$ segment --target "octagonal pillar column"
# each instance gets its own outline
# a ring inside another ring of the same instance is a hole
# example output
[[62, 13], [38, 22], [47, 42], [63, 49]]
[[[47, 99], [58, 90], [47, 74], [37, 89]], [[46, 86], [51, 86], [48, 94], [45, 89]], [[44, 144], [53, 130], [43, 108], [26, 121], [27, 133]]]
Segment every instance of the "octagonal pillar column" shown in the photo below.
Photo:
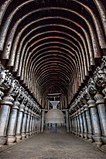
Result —
[[21, 133], [22, 139], [24, 139], [26, 138], [26, 132], [27, 120], [27, 114], [28, 108], [26, 107], [25, 106], [23, 119], [22, 128], [22, 135]]
[[33, 111], [31, 109], [30, 118], [30, 137], [32, 134], [32, 128], [33, 116]]
[[11, 110], [9, 123], [8, 127], [7, 138], [7, 144], [11, 144], [15, 142], [16, 140], [16, 128], [17, 116], [20, 103], [17, 101], [15, 101]]
[[65, 111], [66, 117], [66, 132], [69, 133], [69, 114], [68, 110]]
[[101, 141], [101, 133], [99, 119], [98, 117], [96, 105], [94, 100], [92, 99], [91, 98], [88, 102], [88, 105], [90, 109], [91, 118], [92, 122], [93, 130], [93, 136], [92, 137], [93, 139], [96, 143], [98, 147], [101, 146], [102, 142]]
[[87, 125], [87, 136], [90, 142], [91, 141], [92, 142], [93, 141], [92, 138], [92, 133], [93, 135], [92, 128], [93, 130], [92, 125], [92, 124], [89, 110], [88, 105], [83, 106], [85, 107], [85, 113]]
[[42, 114], [41, 127], [41, 131], [43, 134], [44, 130], [44, 122], [45, 114], [45, 110], [42, 110]]
[[28, 109], [27, 114], [27, 119], [26, 132], [26, 137], [27, 139], [30, 135], [30, 111], [31, 113], [30, 109]]
[[95, 101], [96, 99], [96, 104], [98, 111], [100, 122], [100, 124], [102, 132], [102, 138], [101, 136], [102, 140], [102, 141], [105, 145], [106, 143], [106, 113], [105, 109], [104, 98], [102, 94], [97, 93], [94, 97]]
[[20, 106], [18, 114], [17, 121], [16, 134], [16, 140], [18, 143], [21, 139], [21, 137], [22, 125], [24, 112], [24, 107], [25, 107], [23, 103], [20, 105]]
[[0, 145], [2, 145], [6, 143], [7, 141], [7, 131], [8, 125], [10, 114], [10, 110], [13, 105], [14, 99], [11, 95], [7, 95], [6, 97], [5, 95], [1, 103], [0, 116]]
[[82, 112], [83, 124], [83, 134], [84, 132], [83, 136], [86, 140], [88, 137], [87, 124], [86, 118], [85, 114], [86, 116], [85, 112], [85, 108], [83, 106], [82, 108]]
[[79, 109], [79, 114], [80, 126], [80, 136], [83, 137], [83, 122], [82, 118], [81, 109]]

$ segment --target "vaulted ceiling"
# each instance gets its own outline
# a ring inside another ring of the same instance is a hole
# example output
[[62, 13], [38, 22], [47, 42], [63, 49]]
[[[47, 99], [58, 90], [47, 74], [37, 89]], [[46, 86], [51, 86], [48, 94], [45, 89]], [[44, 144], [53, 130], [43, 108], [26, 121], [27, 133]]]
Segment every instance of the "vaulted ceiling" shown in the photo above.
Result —
[[[1, 5], [0, 14], [0, 57], [2, 64], [12, 72], [15, 77], [19, 80], [21, 84], [25, 86], [38, 101], [39, 102], [46, 98], [49, 93], [62, 93], [65, 97], [67, 101], [68, 105], [80, 88], [88, 78], [88, 77], [95, 68], [95, 67], [99, 62], [102, 56], [106, 54], [106, 45], [105, 41], [106, 29], [106, 9], [105, 11], [106, 1], [104, 0], [39, 0], [0, 0], [0, 7]], [[68, 106], [65, 103], [64, 108]], [[43, 108], [45, 105], [43, 102]]]

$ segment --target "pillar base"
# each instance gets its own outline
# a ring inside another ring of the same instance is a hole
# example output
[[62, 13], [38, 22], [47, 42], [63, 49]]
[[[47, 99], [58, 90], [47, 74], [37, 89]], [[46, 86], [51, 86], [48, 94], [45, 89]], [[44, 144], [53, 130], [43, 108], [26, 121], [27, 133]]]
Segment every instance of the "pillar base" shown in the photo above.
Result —
[[77, 136], [80, 137], [80, 132], [79, 133], [78, 131]]
[[93, 143], [93, 139], [91, 138], [90, 138], [87, 140], [91, 143]]
[[106, 136], [102, 136], [101, 139], [104, 145], [105, 143], [106, 145]]
[[7, 137], [1, 136], [0, 137], [0, 147], [6, 144], [7, 140]]
[[16, 137], [14, 136], [7, 136], [7, 144], [9, 145], [15, 143], [16, 139]]
[[32, 136], [32, 132], [31, 133], [30, 131], [29, 136]]
[[26, 134], [24, 133], [23, 132], [21, 136], [22, 140], [26, 138]]
[[[75, 131], [71, 131], [73, 132], [71, 133], [75, 135], [77, 133]], [[38, 134], [38, 131], [37, 132]]]
[[92, 143], [93, 141], [92, 135], [90, 134], [86, 135], [88, 136], [88, 141]]
[[86, 139], [88, 139], [88, 134], [86, 133], [84, 133], [83, 137]]
[[101, 137], [93, 136], [93, 139], [97, 146], [97, 147], [101, 147], [102, 145]]
[[20, 135], [16, 135], [16, 142], [20, 142], [22, 140], [22, 136]]
[[29, 138], [30, 134], [31, 133], [26, 133], [26, 138]]
[[83, 138], [84, 136], [84, 134], [80, 133], [80, 137]]
[[88, 138], [88, 139], [92, 139], [92, 134], [87, 134]]
[[106, 152], [106, 145], [102, 145], [100, 149], [105, 152]]

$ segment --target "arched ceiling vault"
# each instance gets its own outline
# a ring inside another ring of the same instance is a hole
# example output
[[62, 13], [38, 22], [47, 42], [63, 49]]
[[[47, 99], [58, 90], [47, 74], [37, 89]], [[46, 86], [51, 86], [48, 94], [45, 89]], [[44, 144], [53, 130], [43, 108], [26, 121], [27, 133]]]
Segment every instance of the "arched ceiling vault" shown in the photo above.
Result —
[[[105, 0], [91, 0], [90, 2], [87, 0], [52, 0], [54, 1], [46, 0], [23, 0], [19, 1], [11, 0], [1, 0], [0, 3], [1, 8], [0, 11], [0, 57], [2, 64], [12, 72], [16, 78], [18, 78], [23, 85], [26, 86], [33, 95], [39, 102], [42, 97], [46, 99], [48, 93], [56, 93], [56, 92], [64, 94], [68, 100], [68, 105], [74, 96], [79, 90], [82, 85], [87, 78], [93, 67], [100, 58], [104, 55], [104, 51], [106, 48], [106, 13], [105, 8], [106, 4]], [[71, 98], [69, 96], [71, 92]]]

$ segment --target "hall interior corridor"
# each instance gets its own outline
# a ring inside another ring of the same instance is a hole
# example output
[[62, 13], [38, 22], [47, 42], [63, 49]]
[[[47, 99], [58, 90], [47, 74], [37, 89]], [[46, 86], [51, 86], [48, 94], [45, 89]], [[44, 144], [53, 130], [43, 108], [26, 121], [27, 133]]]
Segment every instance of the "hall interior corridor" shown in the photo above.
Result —
[[44, 133], [42, 134], [38, 134], [34, 136], [29, 139], [27, 139], [20, 143], [10, 147], [1, 152], [0, 153], [0, 159], [105, 159], [106, 157], [106, 153], [99, 150], [96, 146], [85, 140], [77, 137], [71, 134], [61, 133], [62, 134], [56, 133]]
[[0, 159], [82, 159], [102, 159], [106, 158], [106, 0], [0, 0]]

